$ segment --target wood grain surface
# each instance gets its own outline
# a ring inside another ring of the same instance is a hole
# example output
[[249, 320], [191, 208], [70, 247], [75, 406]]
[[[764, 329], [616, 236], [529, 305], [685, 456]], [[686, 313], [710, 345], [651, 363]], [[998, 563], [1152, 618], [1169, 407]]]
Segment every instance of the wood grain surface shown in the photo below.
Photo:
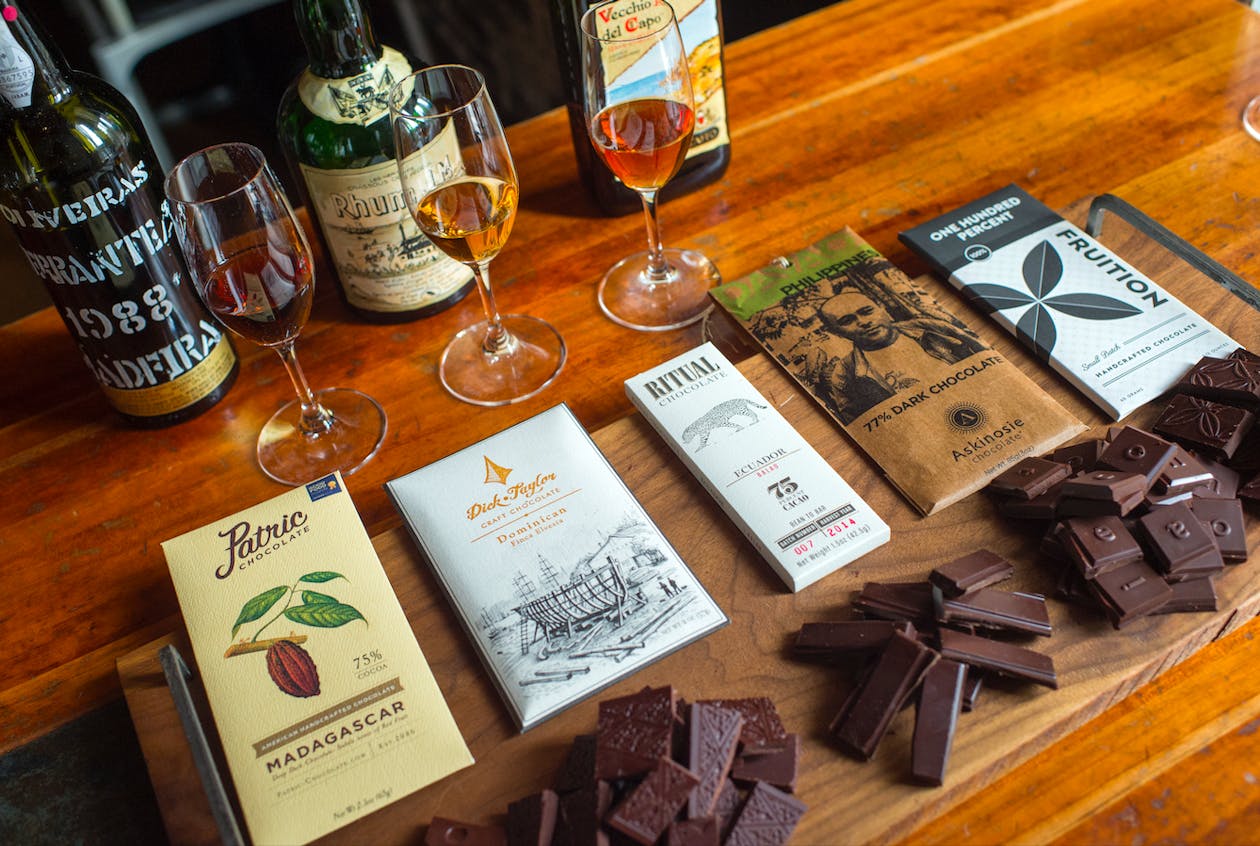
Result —
[[[896, 242], [896, 232], [1014, 180], [1055, 208], [1104, 191], [1126, 198], [1244, 277], [1259, 276], [1260, 147], [1238, 127], [1240, 109], [1260, 88], [1260, 18], [1234, 0], [852, 0], [729, 46], [727, 78], [735, 158], [721, 183], [661, 207], [665, 239], [706, 250], [731, 280], [848, 224], [913, 275], [925, 269]], [[254, 434], [291, 390], [275, 356], [241, 344], [242, 374], [226, 400], [195, 421], [155, 433], [127, 430], [112, 417], [55, 313], [44, 311], [0, 329], [0, 465], [11, 491], [0, 503], [4, 583], [0, 608], [0, 751], [14, 747], [119, 694], [113, 661], [175, 625], [177, 608], [158, 542], [278, 492], [252, 463]], [[374, 535], [398, 526], [380, 484], [563, 399], [589, 429], [600, 429], [630, 412], [619, 381], [699, 342], [700, 328], [656, 335], [621, 330], [598, 315], [594, 283], [606, 265], [643, 244], [641, 218], [600, 218], [577, 184], [566, 119], [555, 111], [509, 130], [522, 184], [522, 207], [511, 241], [492, 267], [503, 308], [547, 317], [565, 334], [572, 357], [556, 384], [533, 401], [501, 409], [473, 409], [446, 396], [436, 384], [436, 362], [447, 337], [477, 317], [473, 300], [428, 320], [389, 328], [353, 322], [325, 286], [300, 347], [312, 384], [350, 384], [380, 398], [390, 416], [390, 433], [380, 455], [349, 482], [359, 512]], [[1216, 670], [1234, 651], [1221, 647], [1191, 658], [1187, 686], [1160, 707], [1227, 732], [1258, 714], [1244, 690], [1233, 706]], [[1109, 782], [1116, 799], [1132, 786], [1164, 783], [1173, 795], [1205, 776], [1144, 747], [1142, 729], [1123, 730], [1106, 714], [1098, 719], [1121, 733], [1107, 761], [1145, 756]], [[1206, 778], [1223, 778], [1212, 813], [1222, 820], [1244, 819], [1256, 788], [1233, 801], [1235, 745], [1211, 744]], [[935, 541], [920, 526], [899, 535], [901, 554], [924, 562]], [[1095, 781], [1077, 770], [1068, 789], [1093, 794]], [[1245, 306], [1223, 299], [1213, 317], [1226, 322]], [[1035, 808], [1084, 807], [1061, 798], [1033, 800]], [[1111, 836], [1065, 826], [1064, 837]], [[487, 684], [474, 676], [455, 679], [456, 688]], [[1057, 761], [1061, 743], [1032, 761]], [[1079, 402], [1071, 407], [1093, 424], [1098, 418]], [[1238, 340], [1260, 346], [1260, 333], [1250, 330]], [[1067, 386], [1045, 377], [1066, 403]], [[761, 597], [777, 588], [767, 572]]]

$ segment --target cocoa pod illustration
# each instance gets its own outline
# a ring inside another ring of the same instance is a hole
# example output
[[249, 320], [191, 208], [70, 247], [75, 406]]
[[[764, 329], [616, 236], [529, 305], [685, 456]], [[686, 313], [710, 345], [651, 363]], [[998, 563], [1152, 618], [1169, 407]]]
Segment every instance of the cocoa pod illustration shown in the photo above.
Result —
[[280, 640], [269, 646], [266, 653], [266, 661], [269, 674], [281, 691], [295, 697], [308, 697], [318, 695], [320, 690], [317, 668], [311, 656], [300, 646], [290, 641]]

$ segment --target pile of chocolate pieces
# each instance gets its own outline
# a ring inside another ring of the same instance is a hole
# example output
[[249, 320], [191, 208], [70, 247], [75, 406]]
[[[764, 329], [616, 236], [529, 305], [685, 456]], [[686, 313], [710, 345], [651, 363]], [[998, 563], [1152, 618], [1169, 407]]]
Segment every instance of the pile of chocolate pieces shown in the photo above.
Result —
[[862, 760], [870, 760], [900, 709], [913, 701], [916, 707], [911, 759], [911, 778], [921, 784], [938, 786], [943, 783], [959, 712], [972, 711], [986, 678], [996, 676], [1057, 688], [1057, 678], [1051, 657], [1010, 641], [1010, 637], [1049, 636], [1052, 631], [1045, 599], [1041, 595], [1006, 591], [993, 586], [1013, 575], [1014, 565], [989, 550], [980, 550], [933, 569], [927, 582], [899, 583], [867, 583], [852, 603], [867, 619], [803, 624], [793, 648], [796, 656], [830, 663], [855, 661], [860, 668], [857, 684], [830, 725], [829, 734], [840, 748]]
[[989, 489], [998, 496], [998, 511], [1011, 518], [1044, 521], [1047, 527], [1041, 545], [1042, 554], [1060, 568], [1059, 596], [1100, 608], [1117, 629], [1147, 615], [1217, 610], [1216, 579], [1229, 565], [1245, 562], [1249, 556], [1242, 500], [1260, 501], [1260, 430], [1252, 425], [1260, 408], [1260, 357], [1239, 349], [1225, 359], [1203, 358], [1178, 382], [1172, 398], [1149, 432], [1130, 426], [1112, 428], [1105, 439], [1092, 439], [1056, 450], [1046, 458], [1026, 458], [994, 479]]
[[596, 734], [577, 736], [552, 788], [508, 804], [506, 825], [475, 825], [438, 817], [431, 822], [425, 838], [426, 846], [617, 846], [621, 844], [684, 846], [778, 846], [787, 842], [807, 807], [789, 793], [795, 788], [800, 752], [799, 737], [786, 731], [770, 699], [754, 698], [682, 702], [671, 687], [660, 687], [600, 703]]

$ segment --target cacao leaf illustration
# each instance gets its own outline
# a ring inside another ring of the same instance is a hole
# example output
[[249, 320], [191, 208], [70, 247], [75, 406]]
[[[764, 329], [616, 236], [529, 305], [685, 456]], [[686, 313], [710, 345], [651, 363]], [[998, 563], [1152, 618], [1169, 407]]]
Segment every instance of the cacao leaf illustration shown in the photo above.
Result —
[[310, 605], [334, 603], [340, 602], [334, 597], [328, 595], [312, 591], [302, 591], [301, 596], [303, 603]]
[[961, 288], [961, 292], [986, 313], [991, 313], [1005, 309], [1030, 305], [1036, 301], [1022, 292], [999, 285], [988, 283], [978, 283]]
[[303, 575], [299, 581], [311, 583], [321, 583], [330, 581], [340, 578], [344, 579], [344, 575], [330, 571], [317, 571]]
[[1049, 241], [1043, 241], [1033, 248], [1023, 262], [1022, 271], [1026, 286], [1037, 300], [1041, 300], [1053, 290], [1062, 278], [1063, 268], [1062, 260]]
[[1036, 304], [1021, 317], [1016, 326], [1017, 336], [1027, 345], [1031, 345], [1040, 359], [1048, 361], [1057, 340], [1057, 331], [1051, 315], [1041, 304]]
[[355, 620], [363, 620], [366, 624], [366, 620], [355, 607], [338, 602], [309, 605], [294, 606], [286, 609], [284, 613], [287, 618], [294, 622], [321, 628], [332, 628], [344, 625]]
[[1122, 301], [1105, 295], [1090, 293], [1072, 293], [1046, 299], [1043, 304], [1056, 310], [1074, 317], [1092, 320], [1114, 320], [1141, 314], [1140, 309]]
[[290, 589], [285, 586], [277, 586], [252, 598], [245, 603], [233, 627], [231, 636], [234, 638], [242, 625], [260, 618]]

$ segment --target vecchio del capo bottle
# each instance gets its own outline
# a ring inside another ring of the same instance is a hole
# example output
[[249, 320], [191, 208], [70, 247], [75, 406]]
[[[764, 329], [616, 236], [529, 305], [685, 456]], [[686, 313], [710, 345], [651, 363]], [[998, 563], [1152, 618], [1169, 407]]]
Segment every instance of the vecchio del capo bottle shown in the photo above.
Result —
[[[696, 128], [683, 166], [660, 192], [663, 203], [717, 180], [725, 173], [731, 157], [724, 84], [722, 19], [720, 0], [669, 0], [678, 21], [691, 73], [696, 109]], [[581, 178], [604, 212], [615, 216], [642, 210], [642, 200], [638, 194], [621, 183], [595, 156], [583, 111], [582, 41], [580, 23], [583, 13], [603, 0], [549, 0], [553, 30], [560, 61], [573, 145]], [[609, 21], [608, 26], [635, 27], [639, 17], [651, 15], [651, 9], [664, 0], [643, 0], [632, 17], [619, 22]]]
[[94, 76], [72, 71], [29, 14], [8, 0], [0, 1], [0, 214], [12, 225], [18, 241], [111, 404], [130, 423], [148, 428], [183, 421], [211, 407], [228, 391], [239, 369], [231, 344], [198, 300], [174, 240], [160, 166], [133, 108], [118, 92]]
[[294, 0], [295, 18], [310, 64], [289, 87], [279, 108], [278, 129], [281, 144], [317, 221], [345, 303], [360, 317], [375, 322], [400, 322], [423, 317], [455, 304], [472, 289], [472, 271], [435, 248], [416, 227], [403, 195], [396, 164], [388, 98], [392, 86], [412, 73], [413, 63], [401, 53], [376, 41], [369, 18], [360, 0]]

